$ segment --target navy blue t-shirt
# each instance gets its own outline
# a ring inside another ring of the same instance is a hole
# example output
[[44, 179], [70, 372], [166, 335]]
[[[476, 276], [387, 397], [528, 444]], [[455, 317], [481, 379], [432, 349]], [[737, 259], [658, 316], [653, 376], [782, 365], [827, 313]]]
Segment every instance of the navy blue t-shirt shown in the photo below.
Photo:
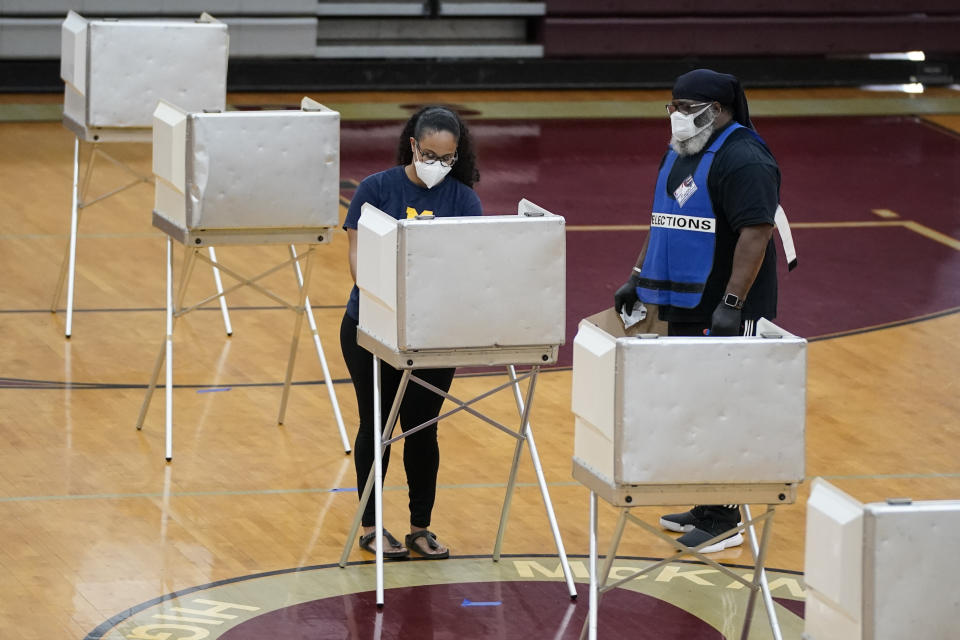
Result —
[[[412, 218], [418, 215], [432, 215], [436, 217], [469, 216], [482, 215], [482, 207], [479, 198], [473, 189], [449, 175], [430, 190], [415, 184], [407, 177], [404, 166], [399, 165], [385, 171], [368, 176], [360, 183], [350, 204], [343, 229], [357, 229], [363, 203], [369, 203], [398, 220]], [[354, 284], [345, 312], [354, 320], [359, 320], [359, 288]]]

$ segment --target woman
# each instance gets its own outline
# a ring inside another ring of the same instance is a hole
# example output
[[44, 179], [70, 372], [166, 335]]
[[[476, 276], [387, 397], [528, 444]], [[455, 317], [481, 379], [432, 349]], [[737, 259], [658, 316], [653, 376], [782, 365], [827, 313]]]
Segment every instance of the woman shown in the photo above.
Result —
[[[454, 112], [444, 107], [430, 106], [421, 109], [410, 118], [401, 133], [397, 153], [397, 166], [367, 177], [358, 186], [343, 226], [348, 231], [350, 272], [356, 282], [357, 226], [362, 206], [366, 201], [399, 220], [428, 214], [436, 217], [482, 215], [481, 203], [472, 188], [479, 179], [472, 142], [467, 127]], [[429, 529], [435, 499], [439, 457], [437, 428], [435, 424], [408, 437], [404, 443], [403, 456], [409, 490], [410, 532], [403, 545], [384, 529], [382, 547], [386, 558], [407, 557], [411, 551], [427, 558], [447, 558], [450, 552]], [[360, 422], [354, 449], [357, 484], [361, 496], [374, 459], [372, 355], [357, 344], [356, 335], [359, 316], [359, 290], [354, 284], [341, 327], [341, 348], [355, 388]], [[399, 410], [399, 422], [404, 431], [438, 417], [444, 399], [419, 385], [409, 384]], [[381, 416], [385, 424], [402, 372], [383, 363], [381, 367]], [[375, 522], [374, 501], [371, 497], [363, 514], [360, 548], [375, 552]], [[417, 369], [417, 376], [445, 391], [449, 390], [456, 369]], [[383, 457], [384, 474], [389, 460], [389, 447]]]

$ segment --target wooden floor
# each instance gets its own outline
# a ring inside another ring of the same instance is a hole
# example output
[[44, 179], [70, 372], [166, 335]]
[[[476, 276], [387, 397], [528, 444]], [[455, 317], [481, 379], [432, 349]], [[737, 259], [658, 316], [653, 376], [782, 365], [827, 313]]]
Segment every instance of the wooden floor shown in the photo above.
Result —
[[[356, 507], [356, 493], [330, 490], [355, 486], [352, 458], [343, 453], [325, 390], [315, 382], [323, 377], [307, 333], [301, 339], [295, 380], [306, 383], [293, 388], [284, 426], [276, 423], [293, 315], [283, 310], [249, 308], [274, 304], [246, 291], [231, 297], [234, 337], [226, 339], [218, 311], [198, 311], [177, 323], [174, 462], [163, 461], [163, 392], [156, 395], [142, 432], [134, 428], [151, 365], [163, 334], [163, 237], [150, 226], [152, 187], [139, 186], [95, 206], [84, 216], [73, 339], [63, 339], [64, 314], [48, 312], [66, 239], [70, 197], [72, 138], [58, 122], [0, 123], [0, 579], [0, 639], [82, 638], [101, 622], [127, 608], [172, 591], [241, 575], [337, 561]], [[920, 499], [960, 498], [960, 313], [809, 344], [807, 477], [823, 476], [864, 502], [900, 495]], [[440, 488], [433, 526], [456, 555], [490, 553], [513, 447], [509, 438], [467, 417], [454, 417], [441, 428]], [[570, 477], [574, 422], [570, 410], [570, 371], [545, 372], [538, 386], [532, 422], [568, 553], [587, 554], [587, 491]], [[338, 346], [338, 327], [349, 286], [345, 236], [340, 232], [319, 256], [320, 274], [310, 291], [333, 379], [348, 379]], [[524, 461], [504, 546], [505, 553], [543, 553], [553, 546], [528, 457]], [[803, 569], [805, 482], [797, 504], [778, 511], [768, 566], [793, 570]], [[387, 479], [386, 524], [397, 532], [406, 523], [402, 468], [394, 464]], [[286, 250], [278, 248], [222, 249], [223, 261], [253, 267], [277, 263]], [[620, 554], [663, 557], [670, 549], [633, 534], [621, 545]], [[351, 439], [357, 406], [349, 382], [335, 386]], [[452, 392], [465, 397], [499, 381], [486, 377], [458, 377]], [[484, 409], [506, 421], [514, 418], [513, 399], [505, 394], [485, 402]], [[118, 155], [148, 173], [149, 150], [119, 147]], [[723, 562], [750, 563], [749, 552], [743, 547], [716, 555]], [[272, 278], [276, 290], [293, 294], [292, 275], [285, 271]], [[212, 283], [209, 273], [199, 267], [192, 292], [198, 296]], [[601, 534], [607, 540], [613, 526], [613, 510], [601, 507]], [[285, 96], [234, 96], [231, 101], [283, 102]], [[123, 178], [117, 170], [103, 168], [101, 187]], [[364, 97], [372, 103], [411, 99], [383, 94]], [[958, 128], [957, 115], [944, 115], [939, 124]], [[48, 96], [20, 96], [22, 103], [44, 103]], [[603, 95], [583, 94], [567, 99], [604, 100]], [[658, 511], [639, 509], [651, 520]]]

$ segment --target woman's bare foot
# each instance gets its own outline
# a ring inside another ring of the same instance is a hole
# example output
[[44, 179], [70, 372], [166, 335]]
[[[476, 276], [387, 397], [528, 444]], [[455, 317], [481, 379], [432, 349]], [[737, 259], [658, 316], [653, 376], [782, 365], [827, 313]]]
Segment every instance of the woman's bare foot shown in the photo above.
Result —
[[449, 549], [437, 540], [436, 535], [425, 528], [419, 527], [411, 526], [411, 533], [405, 539], [406, 546], [412, 551], [426, 558], [435, 559], [441, 559], [449, 557]]
[[[384, 528], [381, 540], [384, 558], [396, 558], [407, 557], [410, 551], [397, 540], [390, 535], [388, 531]], [[363, 532], [360, 539], [360, 544], [361, 548], [367, 551], [375, 553], [375, 536], [376, 526], [371, 527], [363, 527]]]

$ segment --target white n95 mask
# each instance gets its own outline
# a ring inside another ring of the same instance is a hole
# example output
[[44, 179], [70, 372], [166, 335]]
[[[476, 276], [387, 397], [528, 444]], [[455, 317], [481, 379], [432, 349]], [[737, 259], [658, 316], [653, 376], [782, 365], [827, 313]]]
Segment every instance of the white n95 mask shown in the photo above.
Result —
[[675, 139], [682, 142], [691, 138], [698, 134], [710, 126], [714, 122], [715, 118], [711, 118], [708, 122], [698, 128], [695, 124], [695, 119], [709, 109], [711, 105], [707, 105], [698, 112], [690, 114], [683, 114], [678, 111], [673, 112], [670, 116], [672, 133]]
[[432, 188], [441, 182], [451, 170], [452, 167], [445, 166], [438, 161], [431, 164], [428, 164], [415, 159], [414, 163], [416, 175], [424, 182], [428, 189]]

